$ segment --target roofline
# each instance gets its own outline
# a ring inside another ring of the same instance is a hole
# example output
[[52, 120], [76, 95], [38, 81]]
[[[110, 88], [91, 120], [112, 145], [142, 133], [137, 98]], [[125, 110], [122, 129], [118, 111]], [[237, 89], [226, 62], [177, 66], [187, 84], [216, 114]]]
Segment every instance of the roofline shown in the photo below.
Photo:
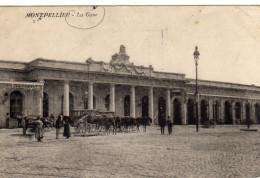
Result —
[[[197, 80], [200, 81], [207, 82], [214, 83], [212, 82], [216, 83], [227, 84], [232, 84], [242, 86], [253, 87], [260, 88], [260, 86], [257, 86], [253, 84], [251, 85], [237, 83], [227, 82], [219, 81], [207, 80], [201, 79], [203, 80], [199, 79]], [[194, 81], [196, 81], [196, 79], [186, 78], [187, 82], [188, 85], [189, 83], [188, 82], [189, 80]]]
[[1, 60], [0, 61], [0, 62], [7, 63], [17, 63], [27, 65], [28, 63], [27, 62], [15, 61]]

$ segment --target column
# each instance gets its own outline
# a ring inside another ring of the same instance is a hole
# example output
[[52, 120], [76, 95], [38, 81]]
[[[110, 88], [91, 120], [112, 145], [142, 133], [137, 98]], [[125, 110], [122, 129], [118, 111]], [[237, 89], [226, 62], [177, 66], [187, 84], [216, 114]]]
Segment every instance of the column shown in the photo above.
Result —
[[135, 86], [131, 86], [131, 99], [130, 103], [131, 105], [130, 109], [131, 113], [130, 116], [134, 118], [136, 117], [135, 112], [135, 108], [136, 110], [135, 105]]
[[154, 115], [153, 108], [153, 87], [150, 87], [149, 90], [149, 116], [152, 120], [153, 124], [154, 123], [154, 119], [153, 116], [154, 116], [153, 113]]
[[187, 124], [187, 110], [186, 95], [186, 91], [184, 90], [182, 90], [181, 97], [181, 113], [182, 111], [181, 115], [182, 119], [182, 124], [185, 125]]
[[171, 102], [170, 93], [170, 89], [167, 89], [166, 92], [166, 118], [168, 118], [168, 116], [171, 116]]
[[111, 112], [115, 112], [115, 86], [116, 85], [112, 84], [110, 86], [110, 110]]
[[88, 85], [88, 109], [91, 109], [89, 110], [93, 109], [93, 82], [90, 81]]
[[64, 81], [64, 86], [63, 101], [63, 115], [65, 116], [69, 116], [69, 81]]
[[[38, 104], [39, 109], [38, 110], [38, 115], [41, 117], [43, 117], [43, 90], [44, 86], [41, 86], [39, 91]], [[40, 80], [39, 82], [44, 83], [44, 80]], [[27, 113], [28, 115], [28, 112]]]
[[232, 117], [233, 125], [237, 124], [236, 123], [236, 119], [235, 106], [235, 101], [232, 102], [232, 108], [231, 106], [232, 112]]

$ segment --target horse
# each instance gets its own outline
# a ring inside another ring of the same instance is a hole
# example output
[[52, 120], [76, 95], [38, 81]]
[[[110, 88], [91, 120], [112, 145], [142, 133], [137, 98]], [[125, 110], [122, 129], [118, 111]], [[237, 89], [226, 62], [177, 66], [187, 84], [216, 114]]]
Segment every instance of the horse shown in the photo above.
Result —
[[84, 115], [79, 118], [74, 120], [73, 124], [75, 131], [75, 132], [80, 133], [80, 132], [85, 133], [86, 133], [88, 123], [87, 125], [86, 116], [87, 115]]
[[130, 130], [131, 128], [133, 133], [134, 129], [134, 126], [138, 125], [137, 124], [137, 123], [136, 119], [132, 117], [127, 116], [120, 119], [120, 129], [122, 125], [123, 127], [125, 132], [130, 132]]
[[113, 125], [113, 134], [115, 134], [116, 135], [118, 127], [120, 132], [121, 132], [121, 118], [119, 117], [113, 117], [114, 124]]
[[152, 124], [152, 119], [150, 117], [146, 116], [142, 117], [137, 118], [137, 129], [139, 132], [139, 126], [142, 125], [143, 125], [143, 129], [145, 133], [146, 131], [146, 126], [150, 126], [151, 122]]

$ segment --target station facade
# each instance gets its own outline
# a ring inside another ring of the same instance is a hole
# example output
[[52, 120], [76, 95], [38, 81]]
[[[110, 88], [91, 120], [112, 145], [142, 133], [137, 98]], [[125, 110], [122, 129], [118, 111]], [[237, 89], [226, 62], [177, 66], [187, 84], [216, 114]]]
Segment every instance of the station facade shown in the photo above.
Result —
[[[94, 109], [101, 111], [109, 111], [114, 112], [116, 116], [122, 117], [126, 116], [137, 117], [148, 116], [152, 118], [154, 124], [158, 124], [159, 119], [169, 116], [173, 119], [175, 125], [192, 125], [196, 124], [195, 111], [195, 80], [186, 78], [185, 74], [161, 72], [155, 71], [152, 66], [137, 66], [130, 62], [129, 57], [126, 53], [125, 47], [121, 44], [119, 53], [115, 53], [109, 63], [89, 59], [83, 63], [50, 60], [38, 58], [28, 63], [20, 62], [0, 61], [0, 127], [6, 127], [6, 113], [9, 113], [10, 117], [17, 115], [39, 115], [46, 118], [52, 114], [56, 117], [61, 113], [64, 115], [71, 115], [75, 110]], [[255, 124], [260, 124], [260, 87], [249, 85], [245, 85], [212, 81], [198, 80], [199, 95], [198, 99], [199, 115], [199, 120], [201, 125], [208, 120], [213, 119], [219, 124], [243, 124], [249, 118]]]

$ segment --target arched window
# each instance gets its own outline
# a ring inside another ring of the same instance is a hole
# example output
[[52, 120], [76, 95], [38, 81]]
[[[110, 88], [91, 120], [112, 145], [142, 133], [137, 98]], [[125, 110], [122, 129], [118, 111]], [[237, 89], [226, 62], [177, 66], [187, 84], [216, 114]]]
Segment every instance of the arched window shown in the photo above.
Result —
[[164, 120], [166, 119], [166, 100], [162, 97], [160, 97], [158, 101], [158, 122], [159, 124]]
[[208, 122], [208, 105], [206, 100], [201, 100], [201, 109], [200, 107], [201, 111], [201, 124], [204, 124], [207, 120]]
[[124, 102], [124, 116], [130, 116], [130, 97], [128, 94], [126, 97], [125, 95]]
[[175, 97], [173, 104], [173, 112], [174, 110], [173, 114], [173, 118], [174, 124], [179, 125], [183, 124], [182, 123], [181, 110], [181, 105], [180, 101], [176, 98]]
[[43, 117], [48, 117], [49, 115], [49, 99], [48, 94], [44, 92], [43, 95]]
[[241, 105], [238, 101], [235, 105], [235, 112], [236, 120], [236, 124], [240, 124], [241, 122]]
[[216, 123], [218, 123], [219, 117], [219, 108], [220, 106], [219, 101], [216, 101], [215, 105], [213, 106], [214, 116], [213, 114], [214, 118], [215, 122], [216, 120]]
[[232, 124], [232, 109], [231, 105], [229, 101], [226, 101], [225, 104], [225, 124]]
[[260, 124], [260, 107], [258, 103], [256, 103], [255, 106], [255, 113], [256, 123], [259, 124]]
[[108, 94], [105, 98], [105, 107], [108, 112], [110, 108], [110, 94]]
[[23, 110], [23, 94], [22, 96], [21, 92], [17, 91], [15, 91], [11, 93], [10, 98], [10, 117], [14, 117], [14, 115], [21, 115]]

